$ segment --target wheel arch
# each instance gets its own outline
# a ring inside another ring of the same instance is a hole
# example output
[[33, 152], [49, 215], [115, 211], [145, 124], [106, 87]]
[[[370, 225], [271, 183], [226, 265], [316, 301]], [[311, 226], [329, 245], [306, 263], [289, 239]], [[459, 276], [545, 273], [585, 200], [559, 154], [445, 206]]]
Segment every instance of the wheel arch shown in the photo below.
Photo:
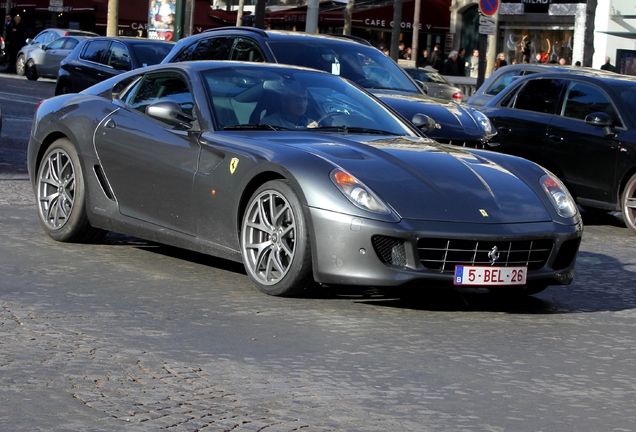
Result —
[[625, 172], [619, 180], [619, 187], [618, 187], [616, 200], [617, 204], [617, 208], [619, 211], [622, 210], [622, 199], [623, 193], [626, 187], [628, 182], [632, 177], [632, 176], [636, 175], [636, 165], [634, 165]]

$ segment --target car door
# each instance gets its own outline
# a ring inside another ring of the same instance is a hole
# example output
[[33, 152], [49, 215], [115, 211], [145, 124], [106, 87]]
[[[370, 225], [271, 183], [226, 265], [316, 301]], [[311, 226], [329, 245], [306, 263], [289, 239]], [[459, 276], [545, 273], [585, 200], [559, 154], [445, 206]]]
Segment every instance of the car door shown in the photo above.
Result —
[[514, 89], [503, 98], [498, 106], [486, 111], [496, 129], [501, 144], [500, 148], [502, 152], [526, 158], [550, 169], [550, 160], [546, 153], [548, 126], [555, 116], [561, 100], [561, 95], [565, 85], [562, 79], [534, 79], [526, 82]]
[[79, 55], [77, 60], [69, 63], [66, 69], [72, 82], [72, 87], [76, 92], [87, 88], [94, 84], [102, 81], [107, 78], [106, 71], [107, 67], [104, 64], [104, 57], [110, 45], [110, 41], [102, 39], [87, 41]]
[[192, 112], [194, 99], [185, 78], [180, 73], [163, 73], [147, 74], [121, 97], [122, 107], [114, 112], [101, 123], [95, 134], [95, 147], [106, 177], [112, 189], [122, 214], [190, 235], [196, 235], [195, 222], [193, 215], [192, 189], [200, 152], [197, 135], [182, 127], [176, 127], [145, 115], [146, 106], [159, 101], [174, 101], [186, 111]]
[[[617, 191], [616, 167], [621, 138], [625, 131], [616, 109], [609, 96], [599, 87], [591, 83], [572, 80], [568, 85], [560, 115], [553, 118], [548, 128], [548, 136], [545, 155], [560, 169], [559, 175], [563, 177], [569, 189], [579, 201], [616, 202]], [[603, 127], [585, 122], [587, 115], [599, 112], [610, 115], [614, 122], [611, 135], [607, 135]]]
[[60, 66], [60, 62], [70, 53], [77, 44], [79, 40], [72, 38], [61, 38], [51, 42], [44, 50], [42, 65], [38, 65], [38, 74], [43, 76], [56, 77]]

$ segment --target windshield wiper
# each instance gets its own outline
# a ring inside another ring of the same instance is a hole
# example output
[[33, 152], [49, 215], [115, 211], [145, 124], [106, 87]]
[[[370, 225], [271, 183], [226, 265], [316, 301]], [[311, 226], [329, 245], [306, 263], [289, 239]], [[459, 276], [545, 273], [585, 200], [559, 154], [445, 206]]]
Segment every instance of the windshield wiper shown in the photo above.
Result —
[[281, 127], [268, 124], [239, 124], [237, 125], [232, 125], [223, 127], [223, 130], [272, 130], [276, 131], [281, 130], [290, 130], [287, 128]]

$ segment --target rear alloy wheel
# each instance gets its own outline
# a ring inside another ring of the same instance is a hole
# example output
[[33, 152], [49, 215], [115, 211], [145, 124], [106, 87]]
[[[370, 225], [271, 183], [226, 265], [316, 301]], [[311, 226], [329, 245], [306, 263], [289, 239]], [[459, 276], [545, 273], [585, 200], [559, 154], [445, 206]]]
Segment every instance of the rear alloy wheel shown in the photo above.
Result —
[[307, 225], [300, 202], [287, 181], [275, 180], [262, 185], [251, 197], [242, 221], [241, 232], [241, 249], [247, 273], [260, 290], [267, 294], [277, 296], [295, 296], [308, 293], [315, 285], [312, 272], [311, 255]]
[[16, 60], [16, 74], [19, 76], [24, 76], [25, 72], [25, 58], [23, 54], [19, 54]]
[[106, 232], [91, 226], [88, 220], [85, 203], [85, 181], [77, 153], [71, 142], [63, 138], [54, 142], [46, 151], [39, 167], [37, 177], [37, 191], [36, 196], [40, 222], [45, 232], [55, 240], [65, 242], [92, 242], [103, 238]]
[[36, 67], [34, 62], [31, 58], [26, 64], [24, 73], [25, 72], [26, 77], [30, 80], [35, 81], [39, 78], [37, 72]]
[[631, 229], [636, 234], [636, 173], [628, 181], [624, 189], [621, 199], [621, 206], [623, 219], [627, 227]]

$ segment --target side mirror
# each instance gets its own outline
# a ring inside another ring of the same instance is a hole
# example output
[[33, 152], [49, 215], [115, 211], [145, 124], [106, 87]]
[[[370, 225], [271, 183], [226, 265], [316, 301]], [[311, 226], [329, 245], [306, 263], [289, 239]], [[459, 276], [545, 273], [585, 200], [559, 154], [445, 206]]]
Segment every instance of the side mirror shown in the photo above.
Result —
[[145, 109], [146, 114], [154, 118], [176, 126], [181, 126], [187, 129], [192, 128], [192, 124], [196, 119], [196, 118], [184, 112], [175, 102], [167, 101], [159, 102], [150, 105]]
[[430, 117], [424, 114], [419, 113], [414, 115], [412, 119], [412, 123], [426, 134], [427, 134], [434, 130], [437, 126], [434, 120]]
[[111, 64], [112, 67], [116, 70], [127, 71], [131, 70], [131, 66], [129, 61], [123, 60], [114, 60]]
[[585, 122], [592, 125], [597, 126], [605, 127], [612, 126], [613, 122], [611, 117], [607, 113], [601, 112], [597, 112], [590, 114], [585, 117]]
[[613, 120], [607, 113], [603, 112], [596, 112], [586, 116], [584, 121], [588, 124], [595, 126], [602, 127], [605, 138], [614, 138], [617, 134], [612, 130]]

